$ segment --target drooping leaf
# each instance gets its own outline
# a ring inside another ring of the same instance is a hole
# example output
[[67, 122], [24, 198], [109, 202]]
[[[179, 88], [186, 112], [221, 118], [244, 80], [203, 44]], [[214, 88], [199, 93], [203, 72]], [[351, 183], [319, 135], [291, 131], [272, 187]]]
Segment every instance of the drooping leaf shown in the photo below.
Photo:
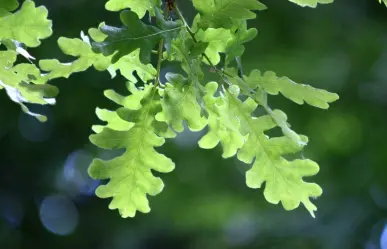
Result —
[[387, 0], [379, 0], [379, 3], [383, 3], [382, 2], [387, 6]]
[[0, 18], [0, 40], [6, 39], [15, 40], [23, 43], [29, 47], [36, 47], [40, 45], [40, 40], [51, 36], [52, 32], [51, 28], [52, 24], [50, 20], [47, 19], [48, 12], [45, 7], [35, 7], [34, 1], [27, 0], [23, 4], [20, 10], [15, 13], [11, 15], [7, 15]]
[[194, 5], [201, 15], [200, 18], [200, 22], [199, 26], [203, 28], [222, 28], [220, 27], [228, 28], [233, 25], [234, 20], [241, 20], [254, 19], [257, 15], [252, 11], [257, 10], [263, 10], [267, 7], [261, 3], [257, 0], [197, 0], [193, 0]]
[[112, 11], [118, 11], [129, 8], [138, 15], [140, 19], [144, 17], [147, 11], [153, 16], [155, 15], [155, 10], [156, 8], [160, 8], [161, 4], [161, 0], [113, 0], [109, 0], [106, 4], [105, 6], [107, 10]]
[[109, 179], [110, 181], [105, 185], [99, 186], [96, 191], [97, 196], [104, 198], [113, 198], [108, 208], [113, 209], [118, 209], [123, 218], [134, 217], [137, 211], [145, 213], [150, 211], [147, 195], [158, 195], [162, 190], [164, 185], [161, 179], [153, 175], [151, 170], [167, 173], [174, 169], [174, 163], [168, 158], [158, 152], [153, 148], [161, 146], [165, 139], [156, 134], [164, 133], [169, 129], [167, 124], [159, 121], [155, 120], [156, 113], [160, 111], [160, 97], [154, 91], [152, 86], [147, 85], [144, 90], [134, 92], [132, 96], [138, 94], [140, 95], [130, 98], [136, 102], [134, 106], [138, 105], [137, 99], [141, 101], [137, 109], [119, 108], [116, 113], [98, 110], [98, 113], [101, 119], [108, 122], [106, 127], [94, 127], [94, 130], [99, 133], [90, 136], [90, 140], [96, 145], [102, 148], [111, 149], [116, 149], [125, 148], [125, 152], [120, 156], [108, 161], [104, 161], [100, 159], [95, 159], [92, 163], [89, 169], [90, 176], [96, 179]]
[[203, 99], [206, 111], [208, 112], [208, 124], [209, 130], [207, 134], [200, 139], [199, 144], [200, 147], [206, 149], [212, 149], [219, 143], [221, 143], [223, 150], [222, 156], [226, 158], [234, 156], [243, 145], [246, 138], [240, 132], [240, 121], [236, 114], [237, 110], [237, 106], [233, 106], [226, 95], [221, 94], [217, 97], [214, 96], [218, 87], [217, 82], [211, 82], [206, 85], [206, 94]]
[[43, 122], [47, 120], [46, 116], [31, 112], [25, 104], [30, 104], [51, 105], [55, 104], [55, 96], [57, 95], [58, 91], [56, 87], [46, 84], [39, 70], [35, 65], [22, 63], [14, 66], [13, 64], [16, 60], [17, 52], [9, 50], [7, 51], [0, 51], [0, 89], [4, 88], [4, 89], [11, 100], [20, 105], [22, 110], [26, 113], [37, 118], [38, 120]]
[[302, 104], [305, 102], [311, 105], [319, 108], [326, 109], [329, 107], [329, 103], [333, 102], [339, 99], [338, 95], [334, 93], [331, 93], [325, 90], [319, 89], [314, 88], [308, 85], [298, 84], [286, 77], [277, 77], [275, 73], [270, 71], [266, 72], [263, 74], [258, 70], [253, 70], [249, 76], [245, 77], [245, 81], [250, 88], [251, 89], [255, 89], [258, 87], [260, 87], [270, 94], [276, 95], [280, 92], [287, 98], [298, 104]]
[[106, 56], [114, 55], [112, 61], [114, 63], [124, 56], [132, 52], [137, 49], [140, 49], [140, 60], [144, 63], [149, 63], [152, 50], [161, 38], [163, 33], [168, 31], [162, 31], [154, 26], [144, 24], [134, 12], [128, 11], [124, 11], [120, 13], [121, 20], [126, 27], [119, 28], [106, 25], [100, 27], [100, 29], [107, 37], [103, 42], [93, 42], [92, 45], [94, 52], [101, 53]]
[[264, 132], [275, 127], [276, 125], [273, 119], [268, 115], [257, 117], [251, 116], [257, 105], [252, 99], [248, 98], [245, 102], [241, 102], [238, 98], [237, 94], [232, 94], [239, 91], [228, 91], [228, 97], [233, 104], [239, 110], [235, 113], [240, 121], [242, 134], [248, 135], [248, 139], [238, 153], [238, 159], [246, 163], [251, 163], [254, 161], [252, 168], [246, 172], [246, 179], [247, 185], [251, 188], [260, 188], [265, 181], [265, 186], [264, 195], [267, 201], [274, 204], [282, 203], [283, 207], [287, 210], [292, 210], [297, 208], [301, 202], [311, 214], [314, 218], [314, 213], [317, 209], [313, 203], [311, 203], [310, 198], [319, 196], [323, 193], [321, 189], [316, 183], [308, 183], [303, 180], [303, 177], [315, 175], [319, 169], [318, 165], [314, 162], [308, 159], [300, 159], [289, 161], [282, 157], [288, 154], [293, 154], [301, 150], [300, 146], [295, 146], [288, 137], [281, 137], [269, 138]]
[[184, 130], [183, 121], [187, 121], [189, 128], [193, 131], [200, 131], [206, 126], [207, 120], [202, 115], [201, 105], [198, 103], [197, 80], [193, 78], [187, 79], [182, 76], [177, 74], [167, 73], [166, 77], [168, 81], [162, 94], [163, 97], [162, 102], [162, 112], [158, 113], [156, 117], [157, 120], [168, 123], [175, 131], [180, 132]]
[[289, 0], [289, 1], [297, 4], [303, 7], [307, 6], [308, 7], [315, 7], [319, 4], [326, 4], [331, 3], [335, 0]]

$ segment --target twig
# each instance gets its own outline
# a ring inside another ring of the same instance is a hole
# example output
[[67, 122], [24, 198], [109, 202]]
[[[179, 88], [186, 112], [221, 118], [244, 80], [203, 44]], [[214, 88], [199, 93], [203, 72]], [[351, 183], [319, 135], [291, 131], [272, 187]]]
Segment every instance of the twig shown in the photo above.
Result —
[[[157, 70], [155, 85], [154, 86], [156, 90], [157, 86], [161, 83], [160, 82], [161, 64], [163, 60], [163, 52], [164, 42], [164, 38], [161, 38], [160, 42], [159, 43], [158, 52]], [[167, 5], [164, 11], [164, 19], [168, 19], [167, 18], [169, 14], [169, 8]]]

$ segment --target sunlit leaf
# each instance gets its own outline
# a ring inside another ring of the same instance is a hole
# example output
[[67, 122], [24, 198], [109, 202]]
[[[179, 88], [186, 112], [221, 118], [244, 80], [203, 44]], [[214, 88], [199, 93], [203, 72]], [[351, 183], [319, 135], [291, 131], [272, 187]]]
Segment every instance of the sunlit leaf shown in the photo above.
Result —
[[48, 12], [45, 7], [35, 7], [34, 1], [27, 0], [23, 4], [20, 10], [13, 14], [5, 16], [0, 19], [0, 40], [5, 39], [11, 39], [16, 40], [23, 43], [29, 47], [36, 47], [40, 45], [40, 40], [51, 36], [52, 32], [51, 28], [52, 24], [50, 20], [47, 19]]
[[120, 156], [108, 161], [97, 159], [94, 160], [89, 169], [89, 174], [96, 179], [109, 179], [108, 184], [99, 186], [96, 191], [97, 196], [104, 198], [112, 198], [109, 208], [114, 209], [118, 209], [122, 217], [134, 217], [137, 211], [145, 213], [150, 211], [147, 195], [158, 195], [162, 190], [164, 185], [161, 179], [153, 175], [151, 170], [165, 173], [174, 170], [174, 163], [167, 157], [157, 152], [154, 148], [163, 145], [165, 139], [157, 134], [165, 134], [169, 129], [167, 124], [159, 121], [155, 120], [155, 115], [160, 109], [160, 97], [154, 93], [152, 86], [146, 86], [144, 90], [140, 91], [133, 91], [134, 95], [139, 94], [139, 98], [130, 98], [135, 102], [140, 99], [140, 105], [137, 109], [119, 108], [116, 113], [106, 111], [96, 110], [100, 118], [108, 123], [106, 127], [99, 127], [95, 128], [96, 134], [90, 136], [90, 141], [102, 148], [111, 149], [116, 149], [125, 148], [125, 152]]

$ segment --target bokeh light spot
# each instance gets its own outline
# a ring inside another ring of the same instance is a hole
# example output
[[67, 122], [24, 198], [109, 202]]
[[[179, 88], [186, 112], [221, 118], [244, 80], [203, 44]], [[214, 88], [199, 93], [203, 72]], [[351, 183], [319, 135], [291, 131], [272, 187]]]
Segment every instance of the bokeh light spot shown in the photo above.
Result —
[[380, 245], [381, 249], [387, 249], [387, 223], [384, 227], [383, 231], [381, 235], [380, 241]]
[[79, 219], [79, 215], [77, 210], [75, 206], [71, 200], [64, 196], [58, 195], [53, 195], [45, 198], [42, 202], [40, 206], [40, 218], [42, 223], [47, 230], [55, 234], [60, 235], [68, 235], [72, 233], [78, 225]]

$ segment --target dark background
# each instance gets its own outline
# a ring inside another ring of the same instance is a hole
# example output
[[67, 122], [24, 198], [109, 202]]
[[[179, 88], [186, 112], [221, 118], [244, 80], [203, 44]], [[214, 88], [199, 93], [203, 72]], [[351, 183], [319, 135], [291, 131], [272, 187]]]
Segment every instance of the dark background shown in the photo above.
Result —
[[[116, 152], [101, 151], [87, 141], [91, 125], [98, 122], [94, 111], [96, 107], [113, 108], [113, 104], [103, 97], [103, 90], [112, 88], [122, 92], [125, 80], [120, 76], [111, 81], [108, 73], [92, 70], [51, 82], [60, 88], [56, 106], [49, 108], [34, 107], [49, 116], [49, 122], [42, 124], [20, 112], [19, 107], [8, 99], [4, 91], [0, 93], [0, 249], [34, 248], [45, 249], [140, 249], [151, 248], [214, 249], [243, 248], [286, 249], [387, 249], [387, 8], [374, 0], [336, 0], [334, 4], [322, 5], [318, 9], [302, 8], [284, 0], [262, 0], [269, 8], [248, 24], [259, 29], [258, 37], [248, 44], [244, 61], [245, 71], [255, 68], [274, 71], [293, 80], [339, 93], [341, 98], [328, 111], [294, 104], [280, 96], [270, 98], [271, 106], [285, 111], [296, 132], [308, 135], [311, 141], [304, 154], [319, 162], [322, 171], [312, 179], [324, 188], [323, 196], [314, 201], [319, 209], [314, 220], [303, 207], [291, 212], [286, 211], [279, 205], [272, 205], [265, 201], [261, 190], [247, 189], [243, 173], [249, 168], [235, 159], [222, 160], [220, 148], [210, 151], [199, 149], [196, 143], [202, 133], [185, 132], [165, 145], [161, 150], [174, 160], [177, 167], [172, 173], [162, 175], [166, 187], [160, 195], [150, 198], [152, 211], [146, 215], [138, 213], [134, 219], [122, 219], [117, 212], [108, 210], [109, 200], [97, 199], [92, 192], [98, 183], [87, 178], [87, 167], [93, 157], [112, 157]], [[119, 24], [118, 14], [104, 10], [104, 0], [36, 0], [37, 5], [45, 5], [54, 24], [54, 35], [43, 42], [43, 46], [28, 51], [38, 59], [57, 58], [71, 62], [71, 57], [64, 56], [55, 43], [59, 36], [79, 37], [81, 31], [98, 25], [102, 20], [115, 26]], [[188, 20], [193, 18], [191, 1], [179, 0], [181, 7]]]

